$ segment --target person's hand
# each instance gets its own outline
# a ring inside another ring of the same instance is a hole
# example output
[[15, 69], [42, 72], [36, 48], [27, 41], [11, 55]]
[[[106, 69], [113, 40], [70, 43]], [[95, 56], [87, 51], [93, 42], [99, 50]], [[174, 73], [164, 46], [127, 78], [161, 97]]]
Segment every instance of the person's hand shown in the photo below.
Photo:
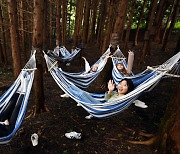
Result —
[[114, 91], [115, 86], [113, 82], [113, 80], [109, 80], [108, 85], [109, 92], [108, 90], [109, 95], [111, 92], [112, 94], [113, 89]]

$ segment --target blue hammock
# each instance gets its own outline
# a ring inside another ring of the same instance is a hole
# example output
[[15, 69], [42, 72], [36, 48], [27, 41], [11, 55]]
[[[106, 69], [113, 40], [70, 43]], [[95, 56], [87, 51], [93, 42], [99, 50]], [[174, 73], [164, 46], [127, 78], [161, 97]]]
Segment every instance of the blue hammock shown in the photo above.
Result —
[[[69, 80], [77, 86], [81, 88], [87, 88], [98, 76], [105, 66], [111, 52], [110, 51], [110, 47], [109, 47], [104, 54], [100, 57], [98, 61], [90, 67], [88, 62], [85, 59], [85, 71], [78, 73], [72, 73], [63, 71], [61, 68], [58, 68], [58, 71], [62, 73]], [[49, 55], [44, 54], [45, 59], [48, 67], [50, 68], [52, 68], [48, 66], [52, 66], [57, 64], [56, 63], [55, 60], [48, 56]], [[89, 72], [94, 65], [98, 66], [98, 70], [95, 72]]]
[[104, 94], [93, 94], [82, 90], [76, 86], [66, 78], [64, 74], [62, 74], [59, 70], [57, 66], [48, 66], [49, 69], [52, 76], [60, 88], [73, 99], [78, 103], [80, 103], [83, 108], [93, 116], [98, 118], [102, 118], [109, 117], [113, 115], [117, 114], [125, 109], [135, 101], [144, 91], [152, 89], [161, 79], [162, 77], [166, 75], [168, 69], [171, 69], [176, 63], [180, 57], [180, 53], [168, 60], [166, 64], [167, 65], [161, 65], [157, 68], [162, 69], [163, 67], [164, 71], [158, 71], [157, 69], [151, 70], [140, 79], [139, 78], [139, 82], [135, 85], [135, 89], [127, 94], [112, 101], [105, 101], [104, 98]]
[[71, 54], [64, 46], [58, 47], [60, 46], [56, 47], [53, 51], [49, 50], [48, 53], [48, 55], [56, 60], [64, 62], [69, 62], [73, 60], [78, 54], [81, 50], [82, 49], [76, 48], [71, 51]]
[[0, 98], [0, 117], [1, 121], [3, 121], [7, 119], [8, 119], [9, 123], [9, 125], [3, 125], [0, 121], [0, 144], [4, 144], [9, 142], [13, 136], [17, 131], [21, 125], [22, 122], [24, 118], [27, 106], [30, 93], [34, 77], [34, 71], [36, 67], [35, 55], [35, 51], [34, 53], [29, 60], [25, 66], [22, 70], [19, 75], [15, 81], [11, 86]]

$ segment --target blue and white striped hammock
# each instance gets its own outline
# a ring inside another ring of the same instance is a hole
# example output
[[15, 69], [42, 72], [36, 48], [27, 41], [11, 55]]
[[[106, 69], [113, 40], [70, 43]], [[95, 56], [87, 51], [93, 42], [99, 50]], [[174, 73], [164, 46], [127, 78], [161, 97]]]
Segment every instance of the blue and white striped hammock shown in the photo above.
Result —
[[[83, 88], [87, 88], [98, 76], [105, 66], [107, 62], [107, 58], [108, 59], [111, 52], [110, 51], [110, 46], [106, 51], [99, 59], [99, 60], [90, 67], [88, 62], [85, 59], [85, 71], [78, 73], [72, 73], [63, 71], [61, 68], [58, 68], [59, 72], [60, 72], [70, 81], [78, 87]], [[51, 66], [56, 65], [56, 61], [50, 57], [48, 55], [44, 54], [45, 59], [48, 67], [51, 69], [49, 66]], [[98, 70], [95, 72], [89, 72], [94, 65], [98, 66]]]
[[49, 65], [48, 67], [52, 76], [60, 88], [73, 99], [78, 103], [80, 103], [83, 108], [93, 116], [99, 118], [105, 118], [119, 113], [130, 106], [143, 92], [149, 90], [153, 87], [160, 81], [162, 77], [166, 75], [167, 69], [171, 69], [173, 67], [180, 57], [180, 53], [177, 55], [168, 60], [166, 65], [161, 65], [157, 68], [163, 68], [164, 71], [158, 71], [157, 69], [153, 70], [149, 70], [149, 73], [144, 76], [139, 81], [134, 90], [123, 96], [116, 99], [117, 100], [109, 101], [105, 101], [104, 98], [104, 94], [94, 94], [84, 91], [76, 86], [66, 78], [64, 74], [60, 71], [59, 70], [57, 66], [55, 66]]
[[73, 60], [78, 54], [81, 50], [82, 49], [78, 48], [72, 49], [71, 53], [63, 46], [59, 47], [58, 45], [53, 51], [49, 50], [48, 53], [48, 55], [56, 60], [64, 62], [69, 62]]
[[[127, 63], [125, 57], [119, 48], [119, 47], [118, 45], [116, 52], [115, 52], [113, 57], [112, 58], [113, 67], [112, 72], [112, 76], [115, 83], [117, 85], [122, 79], [127, 78], [132, 80], [135, 86], [140, 84], [138, 83], [141, 82], [141, 79], [147, 76], [145, 75], [149, 73], [149, 69], [147, 69], [140, 73], [136, 74], [135, 75], [132, 71], [130, 75], [131, 76], [126, 76], [120, 72], [118, 71], [117, 66], [117, 65], [119, 62], [123, 64], [125, 69], [127, 69]], [[171, 64], [170, 67], [167, 60], [165, 63], [159, 66], [155, 66], [153, 67], [154, 69], [158, 68], [162, 70], [162, 69], [167, 68], [171, 68], [171, 72], [169, 73], [176, 75], [174, 74], [179, 74], [176, 65], [180, 64], [179, 63], [178, 60], [175, 66], [174, 64], [172, 68]], [[173, 58], [174, 57], [175, 60], [178, 56], [178, 53], [177, 56], [173, 56], [172, 58], [172, 59], [169, 59], [169, 61], [173, 61]], [[169, 66], [166, 66], [167, 65]]]
[[[29, 60], [22, 70], [17, 78], [11, 86], [0, 98], [0, 119], [5, 120], [8, 118], [9, 124], [10, 125], [3, 125], [1, 121], [0, 124], [0, 135], [1, 133], [0, 140], [0, 144], [4, 144], [9, 142], [13, 136], [17, 131], [21, 125], [25, 115], [29, 97], [33, 82], [34, 76], [34, 72], [36, 68], [35, 52], [34, 52]], [[2, 131], [4, 134], [2, 135]]]

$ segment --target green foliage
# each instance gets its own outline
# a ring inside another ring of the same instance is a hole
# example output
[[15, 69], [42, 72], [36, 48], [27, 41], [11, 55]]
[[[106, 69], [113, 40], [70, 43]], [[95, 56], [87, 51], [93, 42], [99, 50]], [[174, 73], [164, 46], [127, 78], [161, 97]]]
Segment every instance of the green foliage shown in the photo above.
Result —
[[179, 21], [175, 23], [174, 29], [180, 29], [180, 21]]

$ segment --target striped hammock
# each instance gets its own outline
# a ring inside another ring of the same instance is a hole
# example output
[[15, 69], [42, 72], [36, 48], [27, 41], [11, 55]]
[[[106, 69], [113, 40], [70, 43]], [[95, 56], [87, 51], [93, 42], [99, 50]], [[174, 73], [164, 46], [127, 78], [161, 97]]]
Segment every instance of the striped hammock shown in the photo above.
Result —
[[[87, 88], [98, 76], [105, 66], [111, 52], [110, 51], [110, 47], [109, 47], [104, 54], [100, 57], [98, 61], [90, 67], [88, 62], [85, 59], [85, 71], [78, 73], [72, 73], [63, 71], [62, 69], [57, 67], [58, 71], [62, 74], [70, 81], [78, 87], [83, 88]], [[48, 68], [51, 69], [52, 66], [56, 65], [56, 61], [47, 55], [45, 53], [44, 55], [46, 62]], [[89, 72], [94, 65], [98, 66], [98, 70], [95, 72]]]
[[[112, 72], [112, 76], [114, 81], [116, 85], [123, 79], [125, 78], [130, 79], [132, 80], [135, 86], [140, 84], [138, 83], [141, 82], [141, 78], [146, 77], [146, 73], [147, 75], [150, 71], [149, 68], [148, 68], [142, 72], [135, 74], [132, 71], [130, 76], [126, 76], [120, 72], [119, 72], [117, 68], [117, 64], [119, 63], [123, 64], [124, 68], [127, 69], [127, 63], [125, 59], [125, 57], [119, 48], [118, 46], [117, 49], [112, 58], [113, 67]], [[180, 62], [179, 61], [178, 59], [179, 53], [178, 53], [170, 59], [161, 65], [157, 66], [150, 67], [153, 69], [158, 69], [162, 71], [163, 70], [168, 71], [170, 77], [170, 74], [174, 74], [171, 76], [177, 77], [180, 73], [179, 67], [178, 67]], [[176, 61], [176, 63], [172, 65], [171, 64], [172, 61]], [[168, 70], [166, 69], [167, 67], [168, 69]], [[167, 73], [166, 74], [167, 76]]]
[[157, 69], [153, 70], [149, 70], [149, 72], [142, 78], [138, 80], [140, 80], [138, 84], [136, 86], [135, 84], [135, 89], [127, 94], [112, 101], [105, 101], [104, 98], [104, 94], [95, 94], [89, 93], [77, 87], [77, 86], [67, 79], [65, 75], [61, 72], [57, 66], [54, 66], [49, 69], [50, 72], [55, 81], [62, 90], [78, 103], [80, 103], [83, 108], [93, 116], [99, 118], [105, 118], [119, 113], [130, 106], [144, 91], [149, 90], [153, 87], [160, 81], [162, 77], [166, 75], [167, 69], [171, 69], [173, 67], [180, 57], [180, 53], [179, 53], [167, 61], [167, 63], [159, 66], [158, 68], [159, 68], [163, 67], [165, 71], [158, 71]]
[[9, 123], [9, 125], [3, 125], [1, 121], [0, 123], [0, 135], [1, 133], [0, 140], [0, 144], [4, 144], [9, 142], [13, 136], [17, 131], [21, 125], [25, 115], [29, 97], [34, 77], [34, 72], [36, 67], [35, 52], [34, 52], [29, 60], [25, 66], [22, 70], [19, 75], [15, 81], [11, 86], [0, 98], [0, 119], [3, 121], [7, 119], [8, 119]]
[[71, 52], [71, 53], [63, 46], [59, 47], [58, 45], [53, 51], [49, 50], [48, 53], [49, 56], [58, 61], [66, 62], [70, 62], [71, 61], [77, 56], [81, 49], [77, 48], [73, 49]]

